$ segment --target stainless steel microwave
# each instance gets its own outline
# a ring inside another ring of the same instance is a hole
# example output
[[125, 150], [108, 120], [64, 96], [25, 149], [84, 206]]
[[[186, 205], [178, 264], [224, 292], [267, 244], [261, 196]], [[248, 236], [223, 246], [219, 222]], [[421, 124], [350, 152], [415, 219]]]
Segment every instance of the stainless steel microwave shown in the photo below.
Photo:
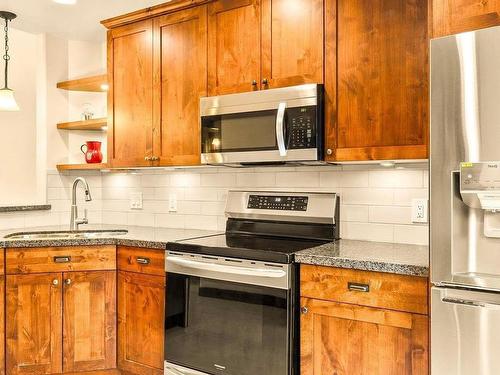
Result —
[[318, 84], [304, 84], [304, 85], [212, 97], [200, 98], [201, 122], [201, 160], [203, 164], [241, 164], [318, 161], [323, 159], [324, 111], [323, 86]]

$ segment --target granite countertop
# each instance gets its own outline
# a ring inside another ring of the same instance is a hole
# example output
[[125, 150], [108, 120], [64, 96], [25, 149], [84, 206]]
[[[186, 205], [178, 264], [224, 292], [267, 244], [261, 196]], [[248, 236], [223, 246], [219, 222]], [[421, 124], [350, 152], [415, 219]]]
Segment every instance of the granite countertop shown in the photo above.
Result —
[[11, 206], [0, 206], [0, 213], [15, 212], [37, 211], [50, 210], [52, 205], [46, 204], [43, 205], [33, 205]]
[[429, 275], [429, 248], [426, 246], [399, 244], [374, 242], [351, 240], [339, 240], [339, 241], [300, 251], [295, 254], [295, 261], [299, 263], [328, 266], [343, 268], [362, 270], [408, 275], [421, 276], [425, 277]]
[[89, 225], [80, 227], [81, 231], [90, 230], [105, 231], [114, 230], [128, 230], [127, 234], [115, 234], [105, 237], [91, 238], [23, 239], [5, 239], [4, 237], [10, 234], [30, 232], [45, 232], [68, 231], [68, 226], [50, 226], [44, 227], [26, 228], [15, 230], [6, 230], [0, 231], [0, 247], [21, 247], [25, 248], [34, 247], [40, 247], [83, 246], [108, 245], [118, 245], [148, 248], [165, 250], [167, 243], [177, 241], [220, 234], [220, 231], [216, 231], [189, 229], [182, 229], [162, 228], [131, 226], [107, 225]]
[[[401, 274], [405, 275], [428, 276], [429, 272], [429, 248], [425, 246], [385, 243], [349, 240], [341, 240], [300, 251], [295, 254], [295, 262], [306, 264]], [[99, 231], [122, 230], [128, 230], [127, 234], [112, 234], [106, 237], [88, 238], [4, 239], [6, 235], [18, 233], [68, 231], [68, 226], [52, 226], [0, 231], [0, 247], [15, 247], [20, 248], [76, 246], [115, 245], [149, 248], [164, 250], [168, 242], [172, 242], [220, 234], [220, 231], [214, 231], [190, 229], [180, 229], [111, 225], [83, 225], [80, 230], [95, 230]]]

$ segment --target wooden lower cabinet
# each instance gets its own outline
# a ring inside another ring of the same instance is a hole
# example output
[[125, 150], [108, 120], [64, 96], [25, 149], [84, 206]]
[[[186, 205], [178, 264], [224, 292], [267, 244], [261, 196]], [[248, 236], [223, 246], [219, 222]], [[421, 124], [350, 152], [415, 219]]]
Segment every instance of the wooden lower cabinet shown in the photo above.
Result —
[[100, 271], [98, 272], [79, 272], [63, 274], [64, 286], [63, 323], [63, 366], [64, 372], [73, 372], [99, 370], [116, 368], [116, 271]]
[[428, 374], [428, 316], [355, 305], [305, 298], [301, 298], [301, 375], [347, 374], [352, 375], [399, 375], [404, 374], [421, 375]]
[[62, 372], [62, 273], [53, 274], [47, 273], [44, 274], [8, 275], [6, 279], [6, 371], [8, 375], [27, 374], [49, 374]]
[[164, 363], [164, 321], [166, 276], [162, 276], [120, 271], [118, 275], [118, 369], [140, 375], [162, 375]]
[[8, 275], [6, 281], [7, 306], [6, 311], [6, 366], [8, 375], [21, 374], [52, 374], [111, 369], [116, 367], [116, 271], [94, 271], [88, 272], [53, 273], [14, 275]]

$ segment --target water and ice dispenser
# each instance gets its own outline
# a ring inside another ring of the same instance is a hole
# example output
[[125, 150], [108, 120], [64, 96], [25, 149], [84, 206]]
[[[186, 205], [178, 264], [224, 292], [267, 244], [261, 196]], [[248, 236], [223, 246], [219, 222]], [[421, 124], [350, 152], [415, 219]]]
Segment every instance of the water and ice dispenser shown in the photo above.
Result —
[[500, 162], [481, 162], [477, 163], [463, 162], [460, 166], [460, 192], [463, 202], [469, 207], [482, 210], [484, 214], [484, 230], [483, 232], [486, 237], [491, 237], [500, 238]]

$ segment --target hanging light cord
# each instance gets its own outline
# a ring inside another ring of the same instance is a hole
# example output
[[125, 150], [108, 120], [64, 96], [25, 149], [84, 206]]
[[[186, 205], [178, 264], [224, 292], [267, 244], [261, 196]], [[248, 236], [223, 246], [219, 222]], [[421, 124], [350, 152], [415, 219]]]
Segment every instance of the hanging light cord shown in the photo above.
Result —
[[9, 49], [8, 42], [9, 41], [8, 34], [8, 24], [9, 20], [5, 17], [5, 24], [4, 28], [5, 36], [5, 56], [4, 54], [3, 58], [5, 61], [5, 73], [4, 80], [5, 82], [4, 89], [8, 89], [8, 63], [10, 59], [10, 57], [8, 53]]

